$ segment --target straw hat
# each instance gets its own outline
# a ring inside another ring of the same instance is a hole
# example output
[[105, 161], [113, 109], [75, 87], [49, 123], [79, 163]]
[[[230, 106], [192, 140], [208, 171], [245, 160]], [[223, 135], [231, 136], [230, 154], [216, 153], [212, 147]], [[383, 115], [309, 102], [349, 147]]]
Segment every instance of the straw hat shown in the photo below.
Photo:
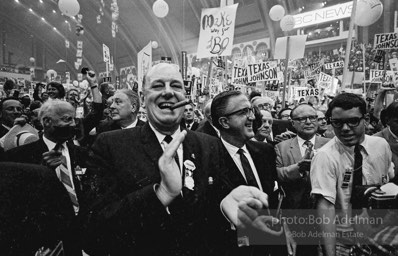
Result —
[[25, 126], [16, 125], [10, 129], [10, 131], [5, 135], [4, 142], [4, 151], [6, 151], [16, 147], [31, 143], [36, 141], [40, 138], [39, 137], [38, 133], [35, 128], [28, 124], [23, 125]]

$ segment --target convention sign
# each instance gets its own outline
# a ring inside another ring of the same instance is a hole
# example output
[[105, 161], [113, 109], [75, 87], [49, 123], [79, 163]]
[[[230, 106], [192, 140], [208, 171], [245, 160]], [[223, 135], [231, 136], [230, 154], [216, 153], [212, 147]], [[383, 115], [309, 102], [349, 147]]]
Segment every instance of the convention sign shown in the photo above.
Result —
[[295, 87], [294, 90], [294, 98], [295, 100], [299, 100], [302, 98], [306, 99], [311, 96], [319, 96], [320, 90], [317, 88], [299, 87]]
[[198, 47], [197, 52], [197, 58], [204, 58], [222, 56], [227, 56], [231, 55], [232, 51], [233, 42], [235, 25], [235, 21], [238, 4], [234, 4], [220, 8], [214, 8], [202, 9], [200, 24], [200, 30]]
[[374, 49], [378, 50], [385, 49], [397, 49], [398, 47], [398, 33], [384, 33], [382, 34], [375, 34], [374, 39]]
[[398, 59], [394, 58], [395, 59], [390, 59], [389, 61], [391, 69], [392, 73], [393, 71], [393, 75], [392, 77], [394, 82], [398, 87], [397, 83], [398, 85]]
[[255, 63], [247, 65], [247, 70], [248, 82], [250, 83], [255, 82], [280, 80], [278, 79], [277, 62], [275, 61], [267, 61], [265, 62]]
[[327, 88], [331, 87], [333, 81], [333, 77], [325, 73], [321, 72], [319, 75], [318, 82], [318, 86], [322, 88]]
[[[370, 69], [369, 78], [370, 82], [373, 83], [381, 83], [383, 82], [384, 72], [385, 72], [384, 70]], [[392, 82], [393, 80], [393, 75], [394, 75], [393, 71], [386, 71], [385, 80], [385, 82]]]
[[237, 65], [236, 65], [233, 67], [232, 74], [231, 84], [238, 86], [242, 85], [246, 85], [248, 82], [247, 72], [247, 68], [245, 67], [240, 67]]
[[332, 69], [343, 68], [344, 66], [344, 61], [336, 61], [338, 62], [326, 63], [324, 65], [325, 69]]
[[264, 92], [264, 96], [271, 98], [275, 103], [278, 100], [279, 96], [279, 91], [277, 91], [265, 90]]
[[138, 87], [138, 91], [141, 92], [142, 90], [142, 84], [144, 76], [149, 69], [152, 65], [152, 44], [150, 41], [137, 55], [137, 73]]

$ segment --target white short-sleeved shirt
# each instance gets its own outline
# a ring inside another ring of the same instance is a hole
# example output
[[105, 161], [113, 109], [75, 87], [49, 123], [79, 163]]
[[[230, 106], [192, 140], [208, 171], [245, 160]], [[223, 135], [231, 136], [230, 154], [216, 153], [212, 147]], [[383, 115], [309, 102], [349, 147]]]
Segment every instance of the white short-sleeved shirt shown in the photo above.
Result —
[[[310, 176], [312, 188], [311, 194], [320, 194], [331, 203], [334, 204], [336, 209], [349, 209], [352, 188], [353, 176], [352, 172], [347, 188], [342, 187], [344, 176], [349, 169], [353, 170], [354, 164], [354, 146], [350, 147], [345, 146], [336, 136], [316, 152], [311, 164]], [[362, 173], [363, 171], [363, 185], [381, 184], [385, 183], [394, 176], [392, 161], [392, 155], [391, 150], [387, 142], [382, 138], [365, 135], [365, 139], [361, 144], [363, 148], [361, 151], [363, 158]]]

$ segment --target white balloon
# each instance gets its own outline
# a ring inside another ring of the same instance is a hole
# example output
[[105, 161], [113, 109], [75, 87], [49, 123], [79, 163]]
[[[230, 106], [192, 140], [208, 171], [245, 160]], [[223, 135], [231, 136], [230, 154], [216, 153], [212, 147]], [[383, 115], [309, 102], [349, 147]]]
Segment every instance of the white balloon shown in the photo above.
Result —
[[80, 6], [77, 0], [59, 0], [58, 5], [59, 8], [62, 13], [68, 16], [72, 17], [78, 14], [80, 10]]
[[35, 58], [33, 57], [31, 57], [30, 56], [29, 61], [33, 63], [34, 61], [35, 63]]
[[85, 90], [87, 89], [89, 85], [88, 86], [88, 81], [86, 80], [82, 80], [84, 81], [80, 82], [79, 87]]
[[168, 4], [163, 0], [156, 0], [154, 3], [152, 8], [155, 15], [160, 18], [163, 18], [168, 14], [169, 8]]
[[72, 83], [74, 87], [78, 87], [79, 84], [77, 80], [74, 80]]
[[291, 15], [287, 15], [283, 17], [280, 22], [280, 26], [283, 32], [284, 31], [289, 31], [293, 29], [295, 25], [295, 20], [293, 16]]
[[57, 72], [55, 70], [51, 69], [49, 69], [46, 73], [47, 77], [49, 78], [53, 77], [53, 78], [57, 77]]
[[158, 42], [156, 41], [152, 41], [151, 45], [153, 49], [154, 49], [158, 48]]
[[284, 17], [285, 13], [285, 9], [280, 5], [276, 5], [272, 7], [269, 12], [269, 17], [270, 15], [271, 20], [275, 21], [279, 21], [280, 20]]
[[358, 0], [357, 5], [357, 7], [354, 21], [356, 25], [361, 26], [367, 26], [371, 25], [377, 21], [381, 16], [383, 12], [383, 7], [382, 3], [378, 0]]

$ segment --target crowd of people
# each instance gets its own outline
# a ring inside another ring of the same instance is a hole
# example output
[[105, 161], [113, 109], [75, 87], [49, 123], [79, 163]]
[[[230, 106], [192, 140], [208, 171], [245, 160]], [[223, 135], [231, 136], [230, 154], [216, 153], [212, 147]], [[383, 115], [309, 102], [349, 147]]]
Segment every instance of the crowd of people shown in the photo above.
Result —
[[[61, 249], [65, 255], [347, 255], [355, 250], [365, 253], [370, 239], [378, 245], [372, 247], [378, 255], [396, 255], [398, 251], [397, 215], [392, 211], [397, 205], [395, 197], [383, 205], [383, 222], [362, 232], [362, 236], [348, 239], [337, 234], [358, 234], [354, 223], [330, 222], [345, 215], [364, 216], [372, 193], [384, 194], [380, 186], [397, 181], [398, 163], [398, 101], [385, 106], [383, 102], [388, 89], [380, 89], [372, 107], [361, 96], [350, 93], [342, 93], [321, 102], [316, 98], [282, 108], [282, 104], [255, 92], [247, 95], [235, 90], [221, 92], [201, 108], [186, 99], [184, 83], [180, 72], [172, 64], [161, 63], [150, 68], [143, 81], [143, 103], [137, 91], [125, 89], [115, 91], [111, 83], [99, 83], [92, 70], [85, 77], [90, 87], [85, 94], [73, 88], [67, 90], [59, 83], [37, 84], [32, 100], [28, 95], [18, 95], [11, 80], [3, 86], [5, 96], [0, 103], [0, 247], [3, 255], [49, 255]], [[323, 234], [315, 238], [299, 236], [308, 227]], [[323, 217], [323, 222], [310, 223], [309, 215]], [[389, 233], [388, 239], [376, 240], [387, 228]], [[304, 219], [303, 223], [291, 220]]]

